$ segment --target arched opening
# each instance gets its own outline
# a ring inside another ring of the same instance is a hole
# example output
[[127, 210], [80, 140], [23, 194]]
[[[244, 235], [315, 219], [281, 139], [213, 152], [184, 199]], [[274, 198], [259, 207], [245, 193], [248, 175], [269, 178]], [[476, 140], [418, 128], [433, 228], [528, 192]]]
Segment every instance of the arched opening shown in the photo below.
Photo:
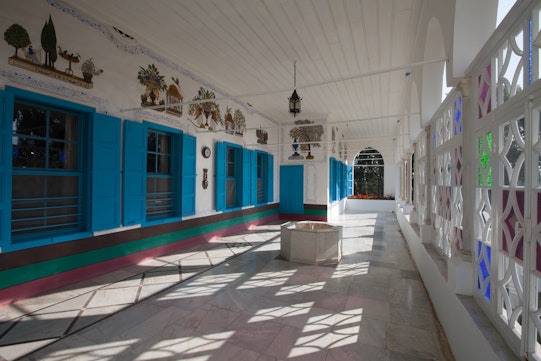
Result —
[[449, 87], [447, 83], [447, 63], [445, 63], [443, 68], [442, 81], [442, 86], [441, 101], [443, 102], [448, 95], [453, 89], [453, 87]]
[[411, 87], [410, 99], [409, 112], [410, 112], [409, 119], [409, 126], [410, 142], [414, 142], [421, 131], [420, 107], [419, 100], [419, 95], [417, 85], [414, 81]]
[[[438, 62], [423, 66], [422, 87], [422, 98], [421, 102], [422, 108], [422, 125], [426, 126], [438, 107], [441, 103], [442, 81], [441, 83], [444, 66], [444, 62]], [[439, 59], [445, 56], [444, 40], [441, 26], [439, 22], [436, 18], [431, 18], [427, 26], [424, 59]]]
[[505, 17], [507, 14], [511, 9], [516, 2], [518, 0], [499, 0], [498, 3], [497, 13], [496, 18], [496, 27], [498, 27], [501, 22]]
[[379, 151], [371, 147], [367, 147], [356, 155], [353, 165], [353, 172], [354, 186], [353, 193], [356, 195], [360, 195], [367, 196], [367, 198], [384, 198], [384, 162], [383, 157]]
[[496, 27], [497, 7], [498, 3], [505, 1], [514, 1], [512, 0], [502, 0], [498, 1], [490, 0], [455, 0], [455, 11], [453, 31], [452, 68], [447, 70], [455, 78], [459, 78], [464, 75], [469, 65], [475, 57], [480, 49], [490, 37]]

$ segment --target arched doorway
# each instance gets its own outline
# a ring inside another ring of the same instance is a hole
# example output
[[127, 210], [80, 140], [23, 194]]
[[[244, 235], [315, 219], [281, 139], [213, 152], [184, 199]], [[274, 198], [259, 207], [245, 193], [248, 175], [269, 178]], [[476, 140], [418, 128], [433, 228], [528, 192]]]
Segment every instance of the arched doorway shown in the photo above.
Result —
[[379, 151], [371, 147], [367, 147], [356, 155], [353, 165], [354, 171], [353, 177], [354, 181], [353, 193], [356, 195], [363, 195], [376, 198], [383, 198], [384, 194], [384, 162], [383, 157]]

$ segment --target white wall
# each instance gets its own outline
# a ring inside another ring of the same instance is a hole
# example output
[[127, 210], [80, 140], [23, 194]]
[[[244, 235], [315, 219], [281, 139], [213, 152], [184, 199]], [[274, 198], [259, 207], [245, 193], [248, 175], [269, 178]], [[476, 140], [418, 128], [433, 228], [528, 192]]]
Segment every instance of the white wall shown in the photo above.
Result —
[[[146, 68], [150, 64], [155, 64], [167, 85], [174, 84], [171, 77], [178, 77], [181, 92], [185, 102], [191, 101], [201, 86], [214, 91], [217, 98], [223, 98], [225, 94], [208, 80], [195, 75], [153, 50], [121, 36], [112, 29], [91, 19], [81, 19], [65, 13], [43, 1], [20, 0], [11, 4], [9, 10], [0, 13], [0, 23], [4, 32], [10, 25], [17, 23], [27, 31], [34, 49], [38, 51], [41, 47], [41, 30], [50, 15], [54, 24], [58, 45], [69, 53], [80, 54], [81, 59], [79, 63], [71, 63], [74, 75], [82, 78], [81, 65], [84, 60], [92, 58], [97, 68], [103, 69], [103, 74], [94, 77], [92, 89], [88, 89], [8, 64], [8, 58], [14, 54], [14, 48], [5, 41], [0, 41], [0, 89], [8, 85], [86, 105], [96, 108], [98, 112], [116, 116], [125, 119], [139, 121], [149, 121], [177, 129], [197, 137], [197, 169], [196, 190], [197, 194], [196, 217], [215, 212], [214, 186], [215, 164], [215, 141], [225, 141], [235, 143], [250, 149], [259, 149], [275, 155], [275, 184], [278, 188], [279, 163], [277, 155], [278, 131], [276, 123], [257, 113], [243, 103], [231, 101], [218, 101], [223, 118], [228, 106], [233, 112], [238, 108], [246, 118], [247, 130], [243, 137], [227, 134], [223, 131], [211, 132], [195, 127], [192, 123], [194, 117], [189, 115], [189, 106], [184, 104], [182, 117], [146, 108], [141, 109], [141, 96], [145, 91], [145, 87], [138, 82], [137, 75], [140, 67]], [[259, 126], [267, 130], [269, 134], [268, 145], [257, 144], [256, 130]], [[68, 67], [68, 62], [59, 56], [54, 66], [58, 70], [63, 70]], [[211, 158], [205, 159], [200, 153], [201, 146], [209, 146], [212, 151]], [[202, 188], [203, 168], [208, 168], [208, 189]], [[24, 58], [24, 49], [19, 49], [19, 56]], [[165, 93], [161, 92], [161, 99], [165, 99]], [[278, 199], [277, 187], [274, 198]]]

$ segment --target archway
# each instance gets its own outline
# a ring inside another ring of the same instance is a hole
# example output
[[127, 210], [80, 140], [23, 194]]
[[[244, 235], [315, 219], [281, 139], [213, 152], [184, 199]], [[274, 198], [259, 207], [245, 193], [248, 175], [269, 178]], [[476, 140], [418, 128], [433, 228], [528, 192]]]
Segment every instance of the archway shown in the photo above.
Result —
[[354, 182], [353, 193], [356, 195], [362, 195], [371, 198], [384, 198], [384, 162], [383, 157], [379, 151], [371, 147], [367, 147], [356, 155], [353, 164], [353, 184]]
[[[441, 104], [442, 76], [444, 66], [443, 62], [436, 62], [438, 63], [428, 64], [423, 67], [421, 108], [422, 110], [422, 127], [426, 126], [430, 121], [437, 108]], [[427, 26], [424, 59], [437, 59], [445, 57], [444, 39], [440, 23], [436, 18], [431, 18]]]

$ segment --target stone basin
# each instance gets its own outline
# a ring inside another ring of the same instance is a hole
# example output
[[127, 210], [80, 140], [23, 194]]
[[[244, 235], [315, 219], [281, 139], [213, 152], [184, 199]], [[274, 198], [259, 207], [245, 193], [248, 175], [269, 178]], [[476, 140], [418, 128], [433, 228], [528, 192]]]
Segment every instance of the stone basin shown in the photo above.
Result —
[[340, 226], [325, 222], [309, 221], [302, 221], [298, 222], [290, 222], [286, 223], [281, 226], [281, 243], [280, 254], [283, 258], [292, 262], [315, 265], [336, 264], [340, 262], [342, 254], [342, 227]]

